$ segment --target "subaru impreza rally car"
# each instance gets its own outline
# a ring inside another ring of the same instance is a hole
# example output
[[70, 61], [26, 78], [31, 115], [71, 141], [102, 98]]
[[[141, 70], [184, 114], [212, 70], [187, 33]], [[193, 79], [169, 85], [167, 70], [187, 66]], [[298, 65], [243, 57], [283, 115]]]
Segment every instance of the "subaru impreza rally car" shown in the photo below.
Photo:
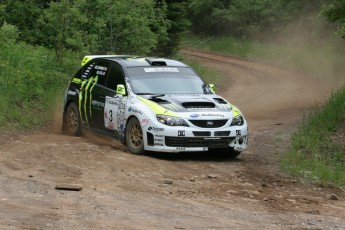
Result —
[[72, 79], [66, 92], [64, 100], [63, 121], [63, 130], [72, 135], [80, 135], [82, 128], [87, 128], [113, 137], [119, 140], [128, 147], [129, 151], [135, 154], [141, 154], [145, 151], [172, 152], [211, 151], [229, 154], [229, 157], [235, 157], [247, 148], [248, 133], [247, 122], [239, 109], [220, 96], [215, 94], [215, 88], [213, 84], [207, 84], [188, 66], [178, 61], [160, 58], [148, 58], [114, 55], [99, 55], [97, 56], [85, 56], [82, 62], [82, 66]]

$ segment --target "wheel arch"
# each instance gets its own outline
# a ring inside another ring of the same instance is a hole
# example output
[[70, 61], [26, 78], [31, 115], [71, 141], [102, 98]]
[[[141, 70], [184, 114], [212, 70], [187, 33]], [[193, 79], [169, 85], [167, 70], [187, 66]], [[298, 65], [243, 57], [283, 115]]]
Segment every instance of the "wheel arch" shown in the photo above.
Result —
[[130, 115], [126, 120], [124, 128], [123, 137], [123, 142], [126, 146], [127, 142], [126, 137], [127, 127], [128, 123], [131, 119], [136, 118], [139, 122], [141, 125], [140, 120], [137, 116], [133, 115]]
[[64, 104], [63, 109], [62, 124], [62, 130], [64, 131], [66, 127], [65, 128], [66, 120], [66, 114], [68, 106], [72, 103], [74, 103], [77, 107], [78, 109], [79, 107], [78, 108], [79, 103], [78, 105], [78, 100], [73, 100], [73, 98], [68, 98]]

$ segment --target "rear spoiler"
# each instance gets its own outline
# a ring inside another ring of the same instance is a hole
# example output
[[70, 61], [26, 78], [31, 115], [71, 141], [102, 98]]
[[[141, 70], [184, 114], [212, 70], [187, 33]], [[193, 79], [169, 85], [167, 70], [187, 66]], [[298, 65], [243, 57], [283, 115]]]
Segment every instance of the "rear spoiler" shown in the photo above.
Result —
[[132, 56], [126, 55], [85, 55], [81, 63], [81, 66], [84, 66], [86, 63], [95, 58], [101, 58], [99, 57], [106, 58], [127, 58]]

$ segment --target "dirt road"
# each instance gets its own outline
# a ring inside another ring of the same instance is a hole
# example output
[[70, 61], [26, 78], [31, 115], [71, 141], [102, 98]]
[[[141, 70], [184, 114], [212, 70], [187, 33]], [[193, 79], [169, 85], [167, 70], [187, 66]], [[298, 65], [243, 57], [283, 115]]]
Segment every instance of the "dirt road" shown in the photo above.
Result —
[[[203, 154], [153, 154], [145, 156], [138, 156], [127, 153], [123, 147], [109, 140], [90, 135], [86, 138], [70, 137], [49, 130], [23, 134], [11, 135], [1, 134], [0, 147], [0, 229], [345, 229], [345, 192], [336, 188], [325, 188], [306, 184], [295, 178], [290, 177], [279, 170], [277, 156], [283, 152], [288, 145], [290, 135], [303, 115], [302, 111], [312, 103], [323, 100], [331, 88], [325, 82], [291, 71], [267, 64], [198, 51], [184, 50], [186, 56], [197, 59], [205, 65], [217, 69], [225, 78], [216, 83], [218, 92], [240, 108], [249, 122], [250, 132], [249, 149], [234, 160]], [[80, 191], [55, 190], [55, 185], [62, 184], [79, 184], [84, 188]], [[332, 194], [336, 195], [338, 200], [330, 199]]]

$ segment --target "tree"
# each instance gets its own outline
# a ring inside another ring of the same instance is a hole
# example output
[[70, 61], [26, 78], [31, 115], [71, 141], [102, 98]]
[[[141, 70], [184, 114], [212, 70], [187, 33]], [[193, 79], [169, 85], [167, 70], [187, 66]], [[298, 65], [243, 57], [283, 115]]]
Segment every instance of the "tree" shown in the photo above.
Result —
[[107, 27], [103, 35], [104, 39], [102, 43], [103, 50], [109, 51], [112, 53], [117, 53], [136, 54], [141, 55], [149, 53], [151, 50], [156, 48], [158, 42], [164, 42], [167, 38], [167, 32], [168, 22], [166, 19], [166, 6], [163, 1], [158, 11], [153, 0], [144, 0], [140, 1], [134, 0], [102, 0], [102, 5], [106, 7], [106, 10], [104, 11]]
[[[167, 39], [163, 40], [158, 40], [159, 44], [155, 52], [158, 53], [162, 53], [165, 55], [170, 56], [176, 53], [180, 44], [182, 35], [190, 28], [191, 22], [188, 20], [187, 13], [188, 0], [166, 0], [167, 8], [166, 18], [169, 23], [165, 23], [165, 27], [167, 27]], [[160, 11], [164, 2], [163, 1], [156, 0], [156, 11]]]
[[3, 0], [4, 18], [3, 20], [9, 24], [13, 25], [17, 27], [20, 33], [19, 39], [28, 43], [38, 45], [36, 44], [40, 44], [39, 35], [42, 33], [41, 28], [38, 27], [36, 23], [42, 14], [44, 9], [48, 6], [48, 1], [40, 0]]
[[339, 33], [344, 39], [345, 37], [345, 1], [343, 0], [332, 0], [330, 4], [324, 7], [321, 14], [331, 23], [333, 23], [337, 25]]
[[51, 2], [48, 7], [44, 12], [39, 22], [40, 26], [42, 27], [42, 31], [44, 31], [44, 36], [42, 39], [44, 45], [55, 50], [55, 53], [57, 61], [61, 58], [62, 53], [67, 49], [77, 51], [79, 52], [87, 50], [93, 43], [91, 39], [89, 39], [87, 32], [84, 30], [85, 26], [84, 25], [89, 21], [86, 15], [82, 13], [81, 9], [85, 6], [85, 0], [77, 0], [73, 1], [69, 0], [62, 0], [58, 2]]

